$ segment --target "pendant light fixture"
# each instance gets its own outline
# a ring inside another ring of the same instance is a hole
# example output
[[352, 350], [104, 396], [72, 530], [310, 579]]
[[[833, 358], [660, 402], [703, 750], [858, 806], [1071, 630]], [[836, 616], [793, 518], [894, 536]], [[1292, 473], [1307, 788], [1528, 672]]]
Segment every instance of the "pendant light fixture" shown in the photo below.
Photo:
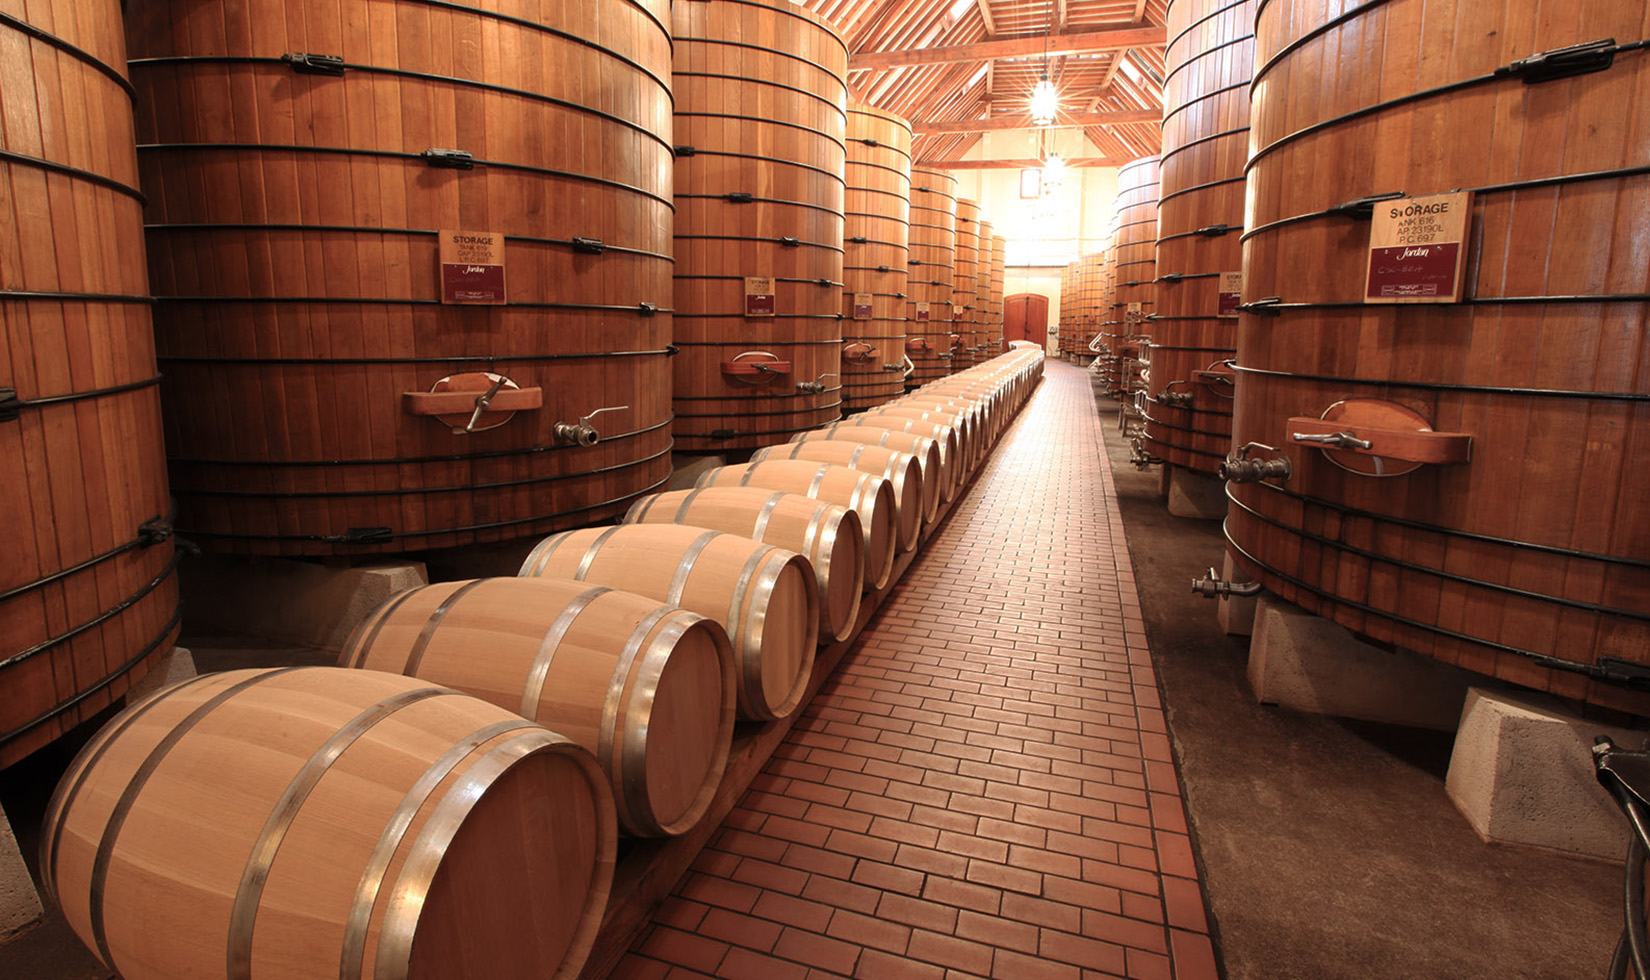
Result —
[[1058, 94], [1048, 74], [1048, 49], [1049, 37], [1052, 30], [1052, 14], [1050, 10], [1046, 21], [1044, 61], [1041, 77], [1032, 90], [1029, 111], [1033, 124], [1046, 127], [1054, 122], [1059, 109]]

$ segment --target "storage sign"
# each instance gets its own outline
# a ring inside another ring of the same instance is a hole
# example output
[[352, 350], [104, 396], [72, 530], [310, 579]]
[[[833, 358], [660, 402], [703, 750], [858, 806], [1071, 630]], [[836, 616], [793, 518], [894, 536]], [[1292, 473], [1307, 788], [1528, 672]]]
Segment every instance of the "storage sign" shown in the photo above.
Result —
[[873, 316], [873, 294], [868, 292], [855, 292], [853, 296], [853, 320], [870, 320]]
[[748, 276], [744, 278], [745, 305], [744, 316], [749, 317], [771, 317], [776, 315], [776, 303], [774, 281], [772, 277]]
[[1460, 192], [1423, 197], [1399, 199], [1376, 204], [1373, 218], [1365, 296], [1366, 303], [1452, 303], [1461, 300], [1471, 192]]
[[1237, 317], [1243, 285], [1243, 273], [1239, 272], [1223, 272], [1219, 274], [1217, 316], [1222, 318]]
[[502, 305], [506, 303], [504, 253], [504, 236], [499, 232], [483, 231], [440, 230], [439, 252], [441, 301], [448, 304]]

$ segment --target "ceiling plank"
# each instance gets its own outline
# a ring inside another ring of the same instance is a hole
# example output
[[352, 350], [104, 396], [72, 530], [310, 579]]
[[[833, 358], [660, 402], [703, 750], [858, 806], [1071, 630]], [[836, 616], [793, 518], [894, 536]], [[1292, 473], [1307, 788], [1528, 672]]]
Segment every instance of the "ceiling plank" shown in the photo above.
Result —
[[1138, 23], [1143, 22], [1147, 0], [1136, 0], [1132, 21]]
[[1068, 16], [1067, 4], [1067, 0], [1055, 0], [1056, 14], [1056, 29], [1063, 31], [1066, 29]]
[[916, 124], [913, 131], [919, 135], [927, 135], [1029, 129], [1068, 128], [1131, 123], [1159, 123], [1162, 117], [1159, 110], [1125, 110], [1121, 111], [1103, 111], [1080, 114], [1071, 114], [1046, 126], [1038, 126], [1025, 116], [990, 119], [944, 120]]
[[1166, 44], [1166, 28], [1149, 26], [1099, 30], [1046, 37], [1035, 36], [951, 46], [856, 54], [850, 60], [849, 71], [890, 68], [905, 65], [926, 65], [1033, 56], [1047, 52], [1050, 56], [1079, 52], [1114, 50], [1131, 47]]
[[[915, 165], [930, 169], [953, 170], [1041, 169], [1045, 164], [1042, 160], [1031, 158], [1021, 159], [970, 160], [918, 160]], [[1128, 162], [1132, 158], [1093, 157], [1089, 158], [1075, 158], [1065, 161], [1066, 169], [1117, 167]]]

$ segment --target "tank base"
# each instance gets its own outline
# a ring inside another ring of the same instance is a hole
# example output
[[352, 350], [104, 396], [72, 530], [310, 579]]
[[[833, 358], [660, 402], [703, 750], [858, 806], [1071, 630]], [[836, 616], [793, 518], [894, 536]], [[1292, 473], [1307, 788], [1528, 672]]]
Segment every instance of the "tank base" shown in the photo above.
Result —
[[1477, 675], [1406, 652], [1383, 650], [1358, 639], [1346, 628], [1269, 595], [1258, 598], [1248, 666], [1248, 678], [1257, 700], [1305, 712], [1444, 731], [1455, 731], [1470, 683]]
[[708, 470], [728, 465], [728, 457], [724, 455], [691, 455], [678, 453], [673, 455], [672, 460], [673, 470], [665, 491], [693, 489], [699, 477]]
[[186, 648], [174, 646], [161, 660], [154, 665], [144, 677], [131, 687], [126, 696], [126, 704], [130, 705], [152, 693], [193, 678], [199, 674], [192, 652]]
[[288, 559], [208, 556], [186, 564], [182, 587], [192, 634], [217, 630], [231, 635], [249, 634], [334, 652], [340, 651], [356, 624], [384, 599], [406, 589], [429, 584], [425, 563], [394, 558], [350, 567], [338, 567]]
[[1471, 688], [1456, 737], [1446, 781], [1446, 794], [1485, 841], [1532, 846], [1616, 862], [1626, 853], [1628, 838], [1626, 819], [1594, 777], [1590, 747], [1595, 736], [1607, 734], [1624, 747], [1637, 748], [1646, 735], [1599, 724], [1571, 714], [1559, 701], [1535, 693], [1484, 690]]
[[1170, 471], [1168, 479], [1167, 506], [1171, 515], [1186, 518], [1216, 520], [1226, 517], [1227, 503], [1224, 483], [1215, 476], [1190, 470], [1183, 467], [1164, 464], [1164, 470]]
[[43, 917], [43, 908], [32, 878], [20, 852], [15, 835], [3, 811], [0, 811], [0, 945], [4, 945], [30, 928]]

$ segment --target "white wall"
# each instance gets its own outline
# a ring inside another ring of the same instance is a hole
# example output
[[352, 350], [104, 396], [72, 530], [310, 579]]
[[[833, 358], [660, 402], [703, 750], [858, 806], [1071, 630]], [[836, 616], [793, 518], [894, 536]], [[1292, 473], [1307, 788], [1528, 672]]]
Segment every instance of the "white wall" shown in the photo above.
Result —
[[[1007, 238], [1005, 296], [1029, 291], [1049, 298], [1050, 350], [1056, 344], [1062, 268], [1078, 257], [1104, 248], [1113, 215], [1117, 190], [1117, 168], [1088, 168], [1069, 171], [1065, 186], [1050, 191], [1040, 200], [1020, 199], [1020, 170], [957, 170], [958, 196], [980, 202], [982, 219], [993, 224], [995, 233]], [[1044, 147], [1066, 158], [1093, 157], [1104, 155], [1077, 130], [1049, 130], [1046, 140], [1036, 131], [989, 132], [964, 158], [969, 159], [1025, 159], [1041, 157]]]

